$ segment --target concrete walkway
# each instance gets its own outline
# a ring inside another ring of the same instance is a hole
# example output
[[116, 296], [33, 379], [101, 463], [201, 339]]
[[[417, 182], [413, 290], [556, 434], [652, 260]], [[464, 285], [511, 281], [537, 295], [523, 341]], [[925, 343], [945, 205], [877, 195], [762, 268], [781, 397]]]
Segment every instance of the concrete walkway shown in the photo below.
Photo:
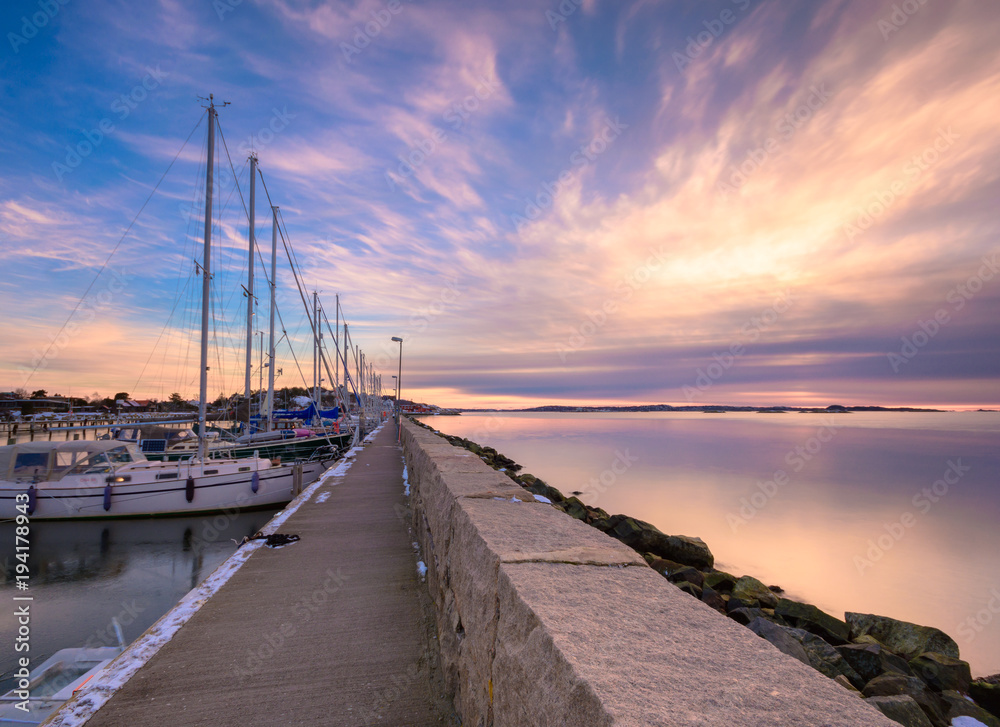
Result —
[[151, 725], [260, 725], [405, 726], [458, 724], [441, 686], [432, 613], [426, 589], [417, 576], [415, 553], [403, 508], [402, 459], [394, 425], [390, 421], [358, 457], [346, 476], [329, 479], [278, 531], [300, 535], [301, 541], [276, 549], [262, 547], [88, 723], [88, 727]]

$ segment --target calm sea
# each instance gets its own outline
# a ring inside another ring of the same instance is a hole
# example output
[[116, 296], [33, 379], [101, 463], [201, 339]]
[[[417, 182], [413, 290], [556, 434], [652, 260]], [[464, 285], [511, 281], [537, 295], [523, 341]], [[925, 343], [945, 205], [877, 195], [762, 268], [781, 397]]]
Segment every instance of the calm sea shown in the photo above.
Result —
[[434, 427], [496, 448], [567, 495], [579, 489], [583, 502], [651, 522], [666, 533], [701, 536], [711, 548], [720, 569], [782, 586], [791, 598], [806, 601], [842, 618], [844, 611], [875, 613], [939, 628], [955, 638], [977, 677], [1000, 672], [1000, 412], [902, 413], [868, 412], [844, 414], [670, 413], [498, 413], [424, 418]]

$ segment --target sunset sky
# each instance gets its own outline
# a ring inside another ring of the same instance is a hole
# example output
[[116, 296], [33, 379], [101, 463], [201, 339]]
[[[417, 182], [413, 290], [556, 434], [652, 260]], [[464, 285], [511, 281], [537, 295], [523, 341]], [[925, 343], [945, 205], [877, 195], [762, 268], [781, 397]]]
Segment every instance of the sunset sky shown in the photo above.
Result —
[[[1000, 406], [1000, 5], [987, 1], [572, 0], [440, 1], [162, 0], [146, 3], [81, 0], [14, 0], [0, 8], [0, 346], [0, 392], [21, 387], [82, 396], [128, 391], [136, 398], [197, 395], [197, 278], [206, 133], [202, 96], [214, 93], [223, 133], [244, 198], [248, 192], [246, 152], [255, 147], [270, 197], [280, 208], [309, 291], [318, 290], [332, 319], [338, 292], [353, 335], [390, 384], [402, 336], [404, 396], [451, 406], [529, 406], [550, 403], [884, 404], [967, 408]], [[211, 395], [241, 391], [247, 221], [223, 152], [215, 288], [217, 296]], [[304, 312], [286, 260], [279, 261], [279, 307], [302, 372], [312, 377]], [[271, 230], [267, 197], [258, 184], [257, 233], [261, 254], [269, 266]], [[279, 347], [280, 387], [304, 384], [285, 342]], [[179, 151], [173, 166], [129, 233], [123, 234]], [[263, 295], [255, 329], [268, 328]]]

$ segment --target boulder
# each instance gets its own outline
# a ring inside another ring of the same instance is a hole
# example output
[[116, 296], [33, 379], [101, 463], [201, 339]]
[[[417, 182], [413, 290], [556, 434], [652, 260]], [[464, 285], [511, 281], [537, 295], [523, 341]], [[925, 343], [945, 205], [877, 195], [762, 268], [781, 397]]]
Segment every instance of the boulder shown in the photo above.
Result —
[[726, 614], [727, 604], [720, 594], [712, 588], [706, 585], [702, 590], [702, 601], [714, 609], [724, 614]]
[[668, 578], [672, 583], [688, 582], [698, 586], [700, 589], [704, 584], [704, 573], [695, 568], [688, 566], [684, 566], [669, 573]]
[[607, 512], [600, 508], [585, 505], [587, 515], [585, 521], [594, 527], [598, 522], [608, 521], [610, 517]]
[[891, 673], [881, 675], [869, 681], [862, 691], [865, 697], [880, 696], [890, 696], [907, 694], [911, 696], [927, 691], [927, 686], [923, 681], [914, 676], [908, 676], [900, 674]]
[[881, 711], [886, 717], [907, 727], [934, 727], [932, 723], [923, 712], [918, 704], [911, 697], [904, 695], [882, 696], [868, 698], [866, 701]]
[[562, 502], [565, 498], [559, 490], [550, 486], [540, 479], [533, 478], [532, 482], [524, 487], [534, 494], [542, 495], [550, 500], [554, 504]]
[[702, 588], [696, 585], [686, 581], [682, 581], [675, 584], [679, 589], [700, 600], [702, 595]]
[[895, 673], [907, 676], [914, 676], [907, 662], [875, 643], [876, 644], [849, 644], [836, 647], [838, 652], [844, 657], [845, 661], [860, 674], [866, 683], [885, 673]]
[[995, 716], [1000, 717], [1000, 684], [995, 684], [984, 681], [978, 680], [970, 683], [969, 694], [979, 706], [993, 714]]
[[953, 723], [957, 718], [968, 717], [978, 721], [987, 727], [1000, 727], [1000, 718], [968, 699], [958, 692], [949, 690], [942, 693], [941, 697], [945, 704], [947, 724]]
[[651, 568], [652, 568], [665, 577], [669, 576], [670, 573], [681, 569], [685, 567], [673, 561], [668, 560], [656, 557], [651, 554], [645, 554], [650, 556], [647, 561]]
[[932, 688], [938, 691], [954, 690], [967, 695], [971, 682], [971, 672], [969, 663], [945, 655], [932, 652], [926, 652], [909, 661], [909, 665], [913, 672]]
[[810, 660], [801, 643], [787, 628], [776, 624], [764, 618], [756, 618], [748, 624], [748, 628], [756, 634], [770, 643], [783, 653], [797, 659], [803, 663], [811, 666]]
[[875, 615], [848, 612], [846, 616], [846, 621], [850, 628], [850, 639], [854, 640], [863, 635], [871, 635], [890, 650], [908, 660], [928, 651], [959, 659], [959, 651], [957, 643], [950, 637], [938, 629]]
[[905, 695], [911, 697], [917, 704], [935, 727], [945, 727], [948, 723], [945, 717], [947, 710], [939, 694], [932, 692], [922, 680], [916, 677], [890, 673], [879, 676], [867, 683], [862, 691], [864, 697], [896, 696]]
[[714, 570], [705, 574], [704, 585], [708, 586], [720, 593], [730, 594], [738, 578], [723, 571]]
[[809, 658], [811, 666], [832, 679], [839, 674], [843, 675], [859, 690], [865, 687], [865, 682], [862, 678], [843, 658], [832, 645], [815, 635], [800, 629], [789, 629], [794, 634], [801, 634], [801, 643]]
[[834, 645], [846, 644], [849, 639], [849, 629], [846, 623], [824, 612], [815, 606], [798, 602], [780, 597], [775, 607], [775, 614], [781, 617], [791, 626], [803, 629], [820, 637]]
[[850, 691], [860, 697], [861, 695], [860, 691], [852, 685], [850, 681], [846, 676], [842, 674], [838, 674], [833, 680]]
[[727, 615], [736, 622], [742, 625], [747, 626], [752, 622], [758, 618], [766, 618], [760, 608], [744, 608], [728, 609]]
[[608, 533], [639, 552], [650, 552], [660, 557], [698, 568], [710, 568], [714, 563], [714, 557], [705, 543], [699, 538], [664, 534], [651, 524], [624, 515], [614, 515], [609, 520], [611, 527]]
[[778, 602], [778, 597], [762, 582], [751, 576], [743, 576], [735, 582], [731, 594], [731, 598], [760, 607], [775, 608]]
[[561, 510], [572, 517], [581, 521], [585, 521], [587, 517], [587, 510], [584, 504], [576, 497], [569, 497], [557, 503], [553, 503], [556, 508]]

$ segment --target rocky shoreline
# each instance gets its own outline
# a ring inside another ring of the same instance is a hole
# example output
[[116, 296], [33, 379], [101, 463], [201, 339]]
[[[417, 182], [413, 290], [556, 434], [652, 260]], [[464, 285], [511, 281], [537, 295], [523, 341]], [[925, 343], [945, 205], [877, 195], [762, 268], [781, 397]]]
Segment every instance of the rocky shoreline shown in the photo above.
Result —
[[530, 492], [535, 497], [617, 539], [640, 553], [650, 566], [678, 588], [753, 631], [782, 651], [823, 673], [866, 700], [891, 719], [908, 727], [1000, 727], [1000, 675], [973, 679], [968, 662], [961, 661], [957, 642], [940, 630], [872, 614], [848, 613], [841, 620], [811, 605], [784, 598], [779, 587], [766, 585], [750, 575], [738, 576], [716, 569], [713, 553], [701, 538], [664, 534], [653, 525], [625, 515], [611, 515], [562, 492], [529, 473], [521, 473], [522, 467], [496, 450], [457, 436], [446, 435], [411, 417], [413, 422], [472, 452]]

